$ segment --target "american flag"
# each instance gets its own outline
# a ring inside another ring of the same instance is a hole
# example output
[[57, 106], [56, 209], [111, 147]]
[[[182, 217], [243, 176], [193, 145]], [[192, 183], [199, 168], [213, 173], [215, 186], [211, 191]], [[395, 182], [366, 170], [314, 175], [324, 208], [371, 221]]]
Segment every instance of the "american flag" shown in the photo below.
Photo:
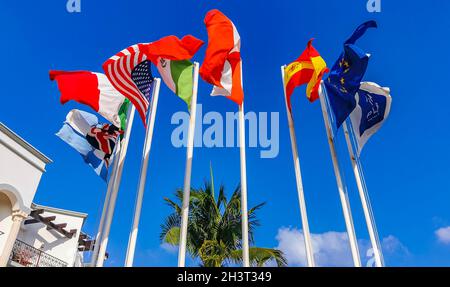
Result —
[[104, 72], [114, 87], [133, 103], [145, 125], [146, 125], [146, 116], [149, 106], [152, 88], [154, 79], [151, 73], [151, 64], [144, 52], [146, 48], [146, 44], [136, 44], [121, 51], [106, 61], [103, 65]]

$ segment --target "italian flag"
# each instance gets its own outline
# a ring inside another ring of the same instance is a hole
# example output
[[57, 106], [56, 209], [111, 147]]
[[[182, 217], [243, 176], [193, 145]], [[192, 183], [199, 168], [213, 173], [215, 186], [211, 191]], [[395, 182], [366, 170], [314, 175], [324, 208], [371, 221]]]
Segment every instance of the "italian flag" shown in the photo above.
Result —
[[158, 70], [166, 86], [187, 103], [189, 110], [191, 104], [193, 84], [193, 63], [189, 61], [203, 44], [204, 42], [190, 35], [185, 36], [181, 40], [175, 36], [171, 35], [149, 44], [148, 45], [147, 53], [149, 57]]
[[126, 125], [126, 114], [128, 109], [129, 101], [119, 92], [115, 89], [104, 74], [85, 71], [53, 71], [49, 73], [51, 81], [56, 80], [61, 94], [60, 99], [62, 104], [72, 100], [90, 107], [112, 123], [117, 127], [124, 130]]

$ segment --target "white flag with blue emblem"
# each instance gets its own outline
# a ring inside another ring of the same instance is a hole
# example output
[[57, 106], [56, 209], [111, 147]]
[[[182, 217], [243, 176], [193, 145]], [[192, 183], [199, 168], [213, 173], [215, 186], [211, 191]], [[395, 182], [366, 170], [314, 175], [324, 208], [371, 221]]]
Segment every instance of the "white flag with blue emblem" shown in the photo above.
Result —
[[382, 87], [375, 83], [369, 82], [362, 82], [356, 96], [357, 105], [350, 116], [352, 126], [356, 141], [358, 156], [370, 137], [378, 131], [388, 117], [390, 111], [392, 99], [390, 95], [390, 88]]

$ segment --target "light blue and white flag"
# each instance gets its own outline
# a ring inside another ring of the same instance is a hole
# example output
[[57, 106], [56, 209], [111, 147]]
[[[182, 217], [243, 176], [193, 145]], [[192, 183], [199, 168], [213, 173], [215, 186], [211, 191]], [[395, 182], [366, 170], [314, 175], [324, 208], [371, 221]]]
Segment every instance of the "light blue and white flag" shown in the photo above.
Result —
[[375, 83], [369, 82], [362, 82], [358, 91], [356, 94], [356, 99], [357, 105], [351, 114], [350, 118], [356, 142], [358, 156], [360, 154], [365, 144], [371, 136], [378, 131], [388, 117], [390, 111], [392, 99], [390, 95], [390, 89], [385, 87], [380, 86]]
[[98, 175], [105, 181], [107, 181], [108, 169], [109, 162], [112, 162], [112, 158], [104, 152], [93, 147], [88, 141], [86, 137], [94, 126], [99, 126], [98, 119], [95, 115], [82, 111], [74, 109], [75, 110], [70, 111], [66, 117], [66, 121], [61, 129], [56, 135], [73, 148], [80, 153], [85, 162], [93, 168], [97, 175]]

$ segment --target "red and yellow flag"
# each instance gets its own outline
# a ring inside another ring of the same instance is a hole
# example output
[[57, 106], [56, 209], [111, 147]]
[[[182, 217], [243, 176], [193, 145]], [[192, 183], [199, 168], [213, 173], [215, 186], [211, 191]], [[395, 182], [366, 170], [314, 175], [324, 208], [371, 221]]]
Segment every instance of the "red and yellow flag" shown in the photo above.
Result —
[[284, 78], [288, 106], [291, 111], [291, 95], [296, 87], [304, 84], [308, 84], [306, 92], [309, 101], [313, 102], [319, 98], [318, 91], [323, 75], [329, 71], [325, 62], [316, 49], [312, 45], [313, 38], [308, 43], [305, 50], [297, 60], [288, 65], [285, 69], [285, 80]]

